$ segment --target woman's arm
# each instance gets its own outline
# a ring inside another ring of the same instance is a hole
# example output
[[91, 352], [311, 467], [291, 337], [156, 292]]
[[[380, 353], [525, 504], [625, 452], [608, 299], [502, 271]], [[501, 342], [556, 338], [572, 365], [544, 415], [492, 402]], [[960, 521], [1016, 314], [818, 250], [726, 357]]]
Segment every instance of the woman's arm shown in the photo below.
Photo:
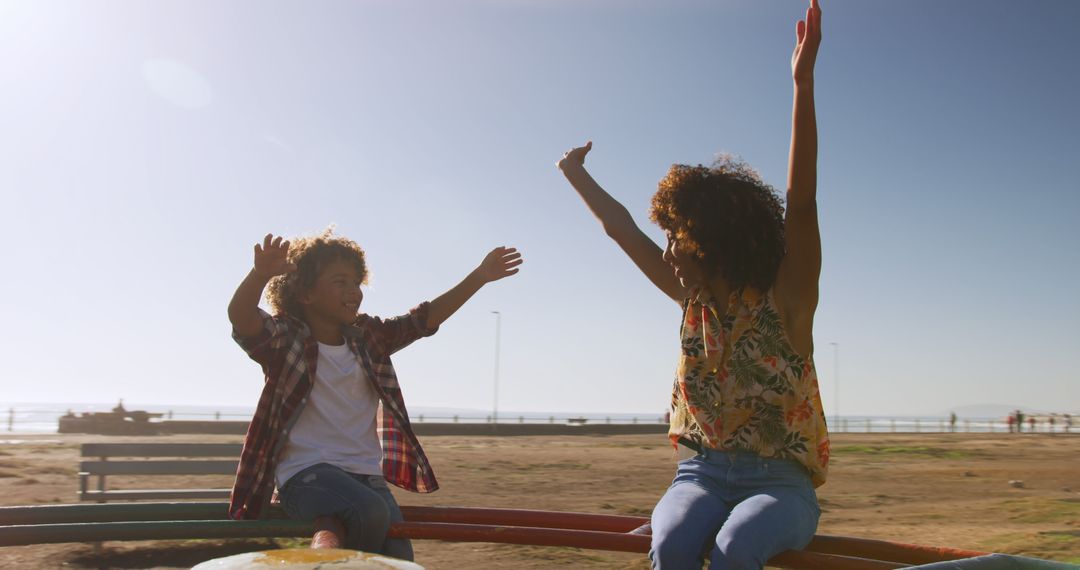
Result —
[[792, 60], [794, 90], [791, 140], [785, 222], [785, 235], [787, 252], [779, 267], [776, 291], [787, 322], [789, 336], [801, 354], [808, 355], [812, 349], [812, 323], [818, 300], [818, 284], [821, 266], [821, 249], [816, 200], [817, 168], [817, 130], [814, 101], [814, 66], [821, 38], [821, 12], [818, 0], [811, 0], [805, 20], [796, 23], [797, 41]]
[[572, 149], [558, 162], [558, 167], [602, 225], [606, 234], [616, 242], [650, 281], [669, 297], [681, 304], [686, 296], [686, 290], [675, 275], [672, 266], [663, 260], [663, 250], [641, 231], [626, 208], [600, 187], [584, 168], [584, 160], [592, 145], [591, 141], [584, 146]]

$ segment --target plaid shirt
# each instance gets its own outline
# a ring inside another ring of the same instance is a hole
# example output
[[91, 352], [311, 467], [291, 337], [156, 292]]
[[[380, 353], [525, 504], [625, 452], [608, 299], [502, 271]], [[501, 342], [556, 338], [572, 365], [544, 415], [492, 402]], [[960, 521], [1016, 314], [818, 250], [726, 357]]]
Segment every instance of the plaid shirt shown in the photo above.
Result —
[[[300, 416], [314, 382], [319, 347], [302, 320], [285, 315], [271, 316], [260, 309], [264, 328], [255, 336], [248, 338], [233, 337], [254, 361], [261, 365], [265, 376], [265, 384], [255, 413], [247, 432], [230, 500], [229, 516], [234, 519], [258, 519], [273, 497], [275, 467], [293, 426]], [[380, 399], [378, 425], [383, 453], [382, 469], [387, 480], [404, 489], [425, 493], [437, 490], [438, 485], [429, 462], [412, 429], [390, 355], [421, 337], [433, 334], [437, 329], [426, 329], [428, 303], [423, 303], [403, 316], [385, 319], [358, 314], [354, 324], [343, 329], [345, 339], [362, 364], [368, 380]]]

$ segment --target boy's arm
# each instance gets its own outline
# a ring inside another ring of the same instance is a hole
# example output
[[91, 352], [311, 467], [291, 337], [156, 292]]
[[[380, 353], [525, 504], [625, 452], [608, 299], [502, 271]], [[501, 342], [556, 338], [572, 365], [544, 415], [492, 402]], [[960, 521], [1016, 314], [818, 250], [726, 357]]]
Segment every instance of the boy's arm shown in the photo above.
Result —
[[675, 275], [672, 266], [663, 260], [663, 250], [641, 231], [626, 208], [598, 185], [584, 167], [584, 160], [592, 145], [591, 141], [584, 146], [572, 149], [558, 162], [558, 167], [602, 225], [607, 235], [613, 239], [650, 281], [669, 297], [681, 304], [687, 292]]
[[468, 274], [460, 283], [430, 302], [425, 323], [428, 329], [435, 329], [458, 310], [469, 299], [486, 284], [517, 273], [522, 262], [521, 254], [514, 248], [498, 247], [488, 253], [478, 267]]
[[809, 338], [813, 315], [818, 301], [818, 284], [821, 266], [821, 248], [816, 199], [818, 141], [814, 99], [814, 66], [821, 38], [821, 11], [817, 0], [811, 0], [805, 20], [797, 23], [797, 42], [792, 59], [794, 91], [785, 230], [787, 252], [779, 268], [777, 283], [786, 312], [796, 328], [795, 335]]
[[267, 234], [262, 245], [256, 244], [254, 250], [254, 266], [238, 287], [228, 306], [228, 313], [235, 335], [241, 338], [256, 337], [263, 329], [263, 319], [258, 306], [263, 290], [272, 277], [296, 270], [295, 265], [287, 261], [289, 241], [283, 241], [281, 237], [273, 238], [272, 234]]

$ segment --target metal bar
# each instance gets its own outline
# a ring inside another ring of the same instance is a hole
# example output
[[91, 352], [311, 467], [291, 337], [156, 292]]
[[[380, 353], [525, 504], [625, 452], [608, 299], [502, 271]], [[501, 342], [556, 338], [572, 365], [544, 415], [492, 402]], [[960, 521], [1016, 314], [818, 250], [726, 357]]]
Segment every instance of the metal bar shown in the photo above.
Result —
[[393, 537], [420, 539], [431, 539], [468, 542], [486, 542], [546, 546], [557, 546], [644, 553], [648, 551], [650, 540], [648, 536], [596, 531], [504, 526], [449, 523], [403, 522], [392, 525], [388, 536]]
[[80, 495], [80, 500], [89, 501], [97, 501], [103, 503], [107, 501], [130, 500], [143, 500], [196, 499], [221, 499], [230, 497], [231, 489], [150, 489], [146, 490], [108, 490], [103, 492], [89, 491]]
[[[213, 502], [174, 502], [136, 503], [40, 505], [34, 506], [0, 507], [0, 525], [29, 525], [75, 523], [152, 521], [169, 520], [227, 520], [228, 503], [215, 501]], [[284, 513], [278, 508], [273, 508], [270, 513], [278, 518], [285, 518]]]
[[226, 443], [156, 443], [152, 444], [138, 443], [87, 443], [81, 445], [80, 452], [83, 457], [223, 457], [238, 458], [242, 450], [242, 444]]
[[[461, 542], [484, 542], [525, 545], [571, 547], [588, 549], [640, 553], [648, 553], [651, 537], [644, 535], [595, 531], [487, 525], [406, 522], [393, 524], [388, 536], [400, 538], [445, 540]], [[901, 563], [872, 560], [811, 552], [788, 551], [770, 560], [768, 565], [797, 570], [891, 570], [908, 566]]]
[[401, 509], [406, 520], [412, 522], [457, 523], [585, 530], [626, 533], [648, 522], [648, 518], [642, 517], [585, 513], [510, 509], [459, 507], [436, 507], [402, 506]]
[[237, 469], [238, 460], [152, 460], [92, 461], [80, 462], [80, 472], [102, 475], [204, 475], [220, 474], [234, 475]]
[[112, 522], [32, 525], [0, 526], [0, 546], [84, 542], [226, 538], [280, 537], [298, 537], [309, 536], [313, 533], [310, 521], [278, 520], [239, 521], [225, 520], [207, 521], [194, 520], [190, 521]]
[[767, 562], [767, 566], [793, 570], [890, 570], [909, 567], [908, 564], [846, 556], [819, 553], [807, 551], [787, 551], [774, 557]]
[[[267, 515], [274, 519], [255, 521], [226, 521], [227, 502], [192, 502], [78, 505], [46, 505], [27, 507], [0, 507], [0, 524], [12, 526], [0, 526], [0, 545], [103, 540], [140, 540], [178, 538], [224, 538], [244, 536], [308, 536], [311, 525], [302, 521], [288, 521], [279, 507], [273, 507]], [[514, 543], [647, 552], [650, 536], [625, 534], [647, 520], [642, 517], [512, 509], [403, 506], [402, 510], [408, 522], [395, 525], [392, 535], [412, 538], [496, 542], [528, 541]], [[891, 564], [919, 564], [981, 556], [984, 552], [865, 539], [818, 535], [800, 555], [810, 553], [851, 559], [863, 565], [850, 568], [870, 568], [865, 559]], [[812, 557], [795, 559], [793, 568], [816, 568], [804, 565]], [[830, 558], [821, 568], [841, 568], [838, 561]], [[287, 534], [273, 534], [281, 531], [282, 525], [289, 530]], [[776, 559], [782, 563], [789, 552]]]
[[932, 546], [927, 546], [879, 540], [865, 539], [824, 535], [817, 535], [806, 548], [816, 552], [894, 561], [910, 564], [924, 564], [982, 556], [990, 553], [986, 552]]

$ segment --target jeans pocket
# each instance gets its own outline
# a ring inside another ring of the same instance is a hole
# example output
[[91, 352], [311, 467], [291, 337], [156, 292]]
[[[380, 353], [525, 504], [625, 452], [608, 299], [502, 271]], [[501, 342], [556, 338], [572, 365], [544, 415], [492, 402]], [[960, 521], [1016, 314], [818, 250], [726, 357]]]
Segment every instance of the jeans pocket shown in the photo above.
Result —
[[369, 487], [375, 490], [389, 490], [389, 485], [385, 477], [378, 475], [368, 475], [368, 483]]
[[296, 473], [287, 480], [284, 485], [278, 489], [281, 506], [290, 517], [295, 517], [299, 507], [299, 500], [318, 478], [318, 472], [317, 467], [321, 464], [316, 464], [307, 467]]

